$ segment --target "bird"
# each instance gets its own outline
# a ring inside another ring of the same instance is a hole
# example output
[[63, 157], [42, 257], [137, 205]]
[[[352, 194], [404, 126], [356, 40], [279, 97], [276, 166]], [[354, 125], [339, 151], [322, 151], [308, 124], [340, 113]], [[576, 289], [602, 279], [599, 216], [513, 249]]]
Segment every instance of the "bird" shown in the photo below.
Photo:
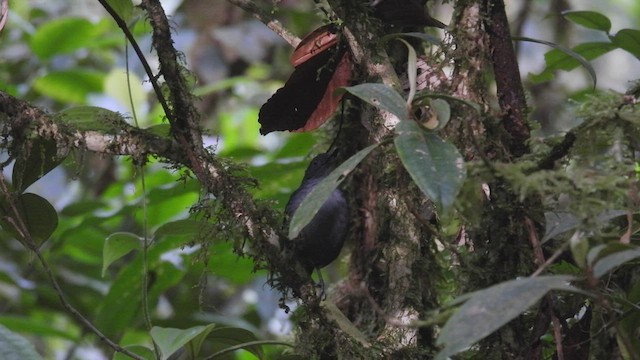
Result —
[[374, 8], [374, 15], [389, 24], [399, 26], [425, 26], [429, 27], [446, 28], [445, 24], [434, 18], [426, 11], [423, 3], [417, 0], [374, 0], [371, 4]]
[[[328, 265], [338, 257], [346, 239], [350, 222], [349, 207], [345, 194], [339, 189], [335, 189], [309, 223], [301, 230], [298, 236], [293, 239], [289, 239], [288, 244], [292, 250], [295, 257], [311, 275], [314, 269], [317, 270], [321, 288], [324, 295], [324, 282], [320, 273], [320, 269]], [[303, 201], [316, 186], [335, 169], [335, 153], [321, 153], [313, 158], [305, 172], [304, 176], [298, 189], [293, 192], [285, 208], [285, 215], [290, 219]]]

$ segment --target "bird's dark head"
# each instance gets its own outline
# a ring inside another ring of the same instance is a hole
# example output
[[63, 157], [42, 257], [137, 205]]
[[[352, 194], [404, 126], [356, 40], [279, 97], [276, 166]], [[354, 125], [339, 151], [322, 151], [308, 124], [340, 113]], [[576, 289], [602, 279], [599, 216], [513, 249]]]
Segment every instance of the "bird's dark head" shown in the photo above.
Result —
[[318, 179], [326, 177], [330, 173], [335, 169], [336, 165], [336, 151], [319, 154], [315, 157], [310, 163], [306, 171], [305, 172], [303, 180]]

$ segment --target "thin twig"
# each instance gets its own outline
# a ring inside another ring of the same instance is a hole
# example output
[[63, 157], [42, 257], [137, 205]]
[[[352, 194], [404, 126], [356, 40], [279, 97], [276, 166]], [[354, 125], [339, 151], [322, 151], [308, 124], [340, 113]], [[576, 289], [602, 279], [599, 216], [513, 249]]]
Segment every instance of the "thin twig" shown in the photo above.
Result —
[[253, 346], [262, 345], [282, 345], [286, 346], [293, 347], [293, 345], [289, 343], [281, 341], [269, 340], [259, 340], [257, 341], [248, 342], [225, 348], [203, 359], [206, 360], [210, 360], [220, 356], [234, 351]]
[[558, 258], [561, 256], [564, 251], [566, 251], [569, 245], [566, 241], [560, 248], [556, 250], [553, 255], [546, 260], [535, 272], [530, 275], [530, 277], [535, 277], [539, 275], [550, 265]]
[[294, 48], [298, 46], [301, 40], [282, 25], [279, 21], [275, 19], [251, 1], [245, 0], [227, 0], [231, 3], [246, 11], [265, 24], [270, 29], [282, 38]]
[[60, 302], [67, 311], [75, 317], [92, 332], [95, 334], [110, 347], [116, 351], [126, 355], [137, 360], [144, 360], [144, 358], [128, 350], [121, 347], [110, 339], [98, 329], [74, 307], [68, 302], [50, 266], [40, 251], [23, 219], [14, 202], [9, 195], [9, 190], [5, 183], [4, 175], [0, 172], [0, 182], [1, 190], [7, 200], [9, 198], [9, 204], [12, 212], [11, 219], [15, 220], [13, 224], [19, 227], [18, 231], [23, 238], [23, 242], [30, 250], [34, 252], [59, 298]]
[[110, 15], [122, 30], [128, 40], [131, 44], [143, 67], [155, 92], [157, 98], [170, 122], [173, 120], [171, 111], [164, 97], [156, 76], [151, 69], [142, 51], [136, 41], [135, 38], [128, 28], [127, 24], [124, 21], [106, 0], [98, 0], [98, 1]]

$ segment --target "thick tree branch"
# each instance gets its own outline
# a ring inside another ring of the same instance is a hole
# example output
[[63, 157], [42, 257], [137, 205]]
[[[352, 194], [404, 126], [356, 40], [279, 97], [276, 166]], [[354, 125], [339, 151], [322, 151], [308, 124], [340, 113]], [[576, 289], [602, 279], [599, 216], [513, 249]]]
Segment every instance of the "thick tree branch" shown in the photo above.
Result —
[[527, 107], [516, 55], [511, 37], [508, 21], [503, 0], [483, 0], [484, 25], [489, 39], [490, 55], [493, 65], [496, 82], [499, 103], [502, 110], [502, 125], [511, 138], [505, 140], [511, 155], [518, 157], [523, 155], [529, 151], [527, 141], [530, 137], [530, 130], [526, 121], [526, 111]]

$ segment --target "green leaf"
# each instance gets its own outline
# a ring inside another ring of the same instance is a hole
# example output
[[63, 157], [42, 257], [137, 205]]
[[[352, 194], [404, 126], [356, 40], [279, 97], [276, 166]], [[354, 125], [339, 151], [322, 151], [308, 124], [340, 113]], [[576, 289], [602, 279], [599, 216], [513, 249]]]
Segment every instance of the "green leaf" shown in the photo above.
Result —
[[[546, 227], [545, 234], [541, 240], [543, 243], [557, 236], [566, 232], [580, 228], [582, 224], [579, 218], [570, 213], [564, 212], [545, 212], [545, 221]], [[614, 218], [628, 214], [626, 210], [606, 210], [599, 214], [598, 214], [596, 223], [604, 225]]]
[[527, 310], [551, 290], [576, 291], [569, 283], [574, 278], [569, 276], [543, 276], [531, 278], [517, 279], [501, 283], [485, 289], [472, 293], [470, 298], [461, 306], [447, 322], [443, 328], [437, 341], [438, 345], [445, 346], [437, 355], [435, 359], [444, 359], [469, 347], [490, 334]]
[[293, 215], [289, 228], [289, 238], [292, 239], [296, 238], [300, 232], [314, 217], [331, 194], [346, 177], [369, 153], [379, 145], [379, 143], [367, 147], [361, 150], [352, 156], [334, 170], [324, 179], [307, 195]]
[[104, 277], [107, 269], [111, 264], [134, 249], [141, 249], [142, 245], [142, 239], [138, 236], [134, 234], [126, 232], [118, 232], [108, 236], [104, 241], [103, 256], [102, 277]]
[[96, 131], [108, 133], [114, 133], [131, 127], [125, 122], [121, 114], [104, 108], [91, 106], [77, 106], [60, 111], [56, 115], [57, 120], [80, 131]]
[[627, 262], [640, 257], [640, 248], [633, 248], [629, 249], [615, 252], [600, 258], [597, 261], [593, 267], [593, 273], [596, 278], [600, 278], [615, 268], [618, 267]]
[[634, 29], [622, 29], [615, 34], [611, 39], [614, 44], [620, 48], [630, 53], [636, 57], [636, 58], [640, 59], [640, 30]]
[[429, 100], [429, 106], [435, 114], [433, 121], [430, 118], [427, 122], [423, 122], [422, 125], [428, 129], [433, 130], [439, 130], [445, 127], [449, 121], [451, 117], [451, 108], [448, 102], [442, 99], [436, 99], [438, 98]]
[[85, 104], [88, 93], [98, 93], [102, 91], [103, 86], [104, 74], [96, 71], [80, 70], [68, 70], [64, 71], [52, 72], [36, 79], [33, 84], [34, 89], [43, 95], [47, 96], [64, 103], [70, 103]]
[[399, 93], [391, 87], [380, 83], [367, 83], [345, 88], [345, 90], [370, 104], [395, 115], [401, 120], [408, 119], [408, 113], [406, 103], [405, 101]]
[[[123, 348], [130, 351], [142, 357], [147, 360], [156, 360], [155, 353], [150, 349], [144, 346], [140, 345], [130, 345]], [[115, 352], [111, 360], [130, 360], [131, 358], [127, 355], [117, 352]]]
[[[131, 71], [130, 70], [127, 78], [127, 70], [123, 68], [114, 68], [105, 76], [104, 93], [118, 100], [121, 105], [126, 108], [129, 113], [133, 114], [135, 109], [137, 114], [139, 116], [145, 115], [142, 110], [145, 109], [146, 101], [147, 101], [146, 92], [142, 86], [143, 82], [136, 74]], [[127, 2], [131, 4], [130, 0]]]
[[573, 69], [580, 65], [586, 69], [593, 81], [593, 87], [595, 87], [597, 82], [597, 77], [595, 71], [589, 62], [590, 61], [616, 48], [613, 44], [606, 42], [593, 42], [580, 44], [572, 49], [550, 42], [542, 40], [523, 37], [514, 37], [515, 40], [526, 41], [543, 44], [555, 48], [545, 54], [546, 68], [539, 74], [530, 74], [529, 78], [533, 81], [538, 83], [550, 80], [556, 70], [563, 70], [568, 71]]
[[165, 236], [177, 235], [187, 237], [195, 237], [199, 235], [204, 235], [206, 236], [211, 234], [216, 230], [214, 224], [203, 221], [199, 221], [191, 219], [185, 219], [181, 220], [173, 221], [164, 224], [157, 229], [154, 234], [154, 238], [159, 238]]
[[583, 231], [577, 230], [569, 240], [570, 248], [573, 257], [576, 263], [579, 267], [585, 269], [587, 262], [587, 256], [589, 252], [589, 242]]
[[416, 81], [417, 77], [417, 55], [415, 50], [412, 45], [403, 39], [399, 38], [397, 39], [406, 45], [408, 51], [407, 64], [407, 71], [409, 83], [410, 90], [406, 102], [408, 107], [410, 107], [412, 103], [416, 93], [417, 83]]
[[327, 317], [332, 320], [336, 322], [340, 329], [347, 334], [353, 339], [361, 343], [365, 348], [369, 348], [371, 344], [367, 337], [348, 319], [336, 305], [330, 302], [324, 301], [320, 305], [327, 310]]
[[107, 29], [103, 26], [91, 23], [87, 18], [73, 17], [66, 17], [47, 22], [38, 26], [36, 31], [31, 38], [30, 45], [33, 52], [41, 59], [46, 60], [58, 54], [69, 53], [84, 47], [91, 47], [99, 36]]
[[466, 170], [463, 159], [455, 146], [444, 141], [433, 133], [425, 131], [415, 121], [401, 121], [396, 127], [396, 133], [395, 144], [397, 152], [403, 164], [419, 188], [433, 201], [442, 208], [446, 210], [452, 205], [466, 177]]
[[97, 200], [89, 199], [87, 200], [81, 200], [77, 202], [70, 204], [61, 210], [60, 214], [64, 216], [71, 217], [87, 215], [91, 214], [92, 212], [101, 208], [105, 206], [104, 202]]
[[[207, 334], [214, 328], [215, 324], [211, 324], [206, 326], [198, 326], [187, 329], [165, 328], [154, 326], [150, 331], [151, 336], [160, 349], [161, 353], [161, 359], [166, 360], [179, 349], [203, 333]], [[198, 343], [192, 343], [194, 347]]]
[[0, 359], [5, 360], [42, 360], [42, 358], [36, 351], [33, 345], [23, 337], [17, 334], [12, 332], [0, 324]]
[[254, 333], [245, 329], [234, 327], [220, 327], [212, 330], [206, 339], [212, 341], [216, 350], [218, 350], [218, 353], [223, 352], [227, 349], [232, 348], [241, 348], [248, 351], [260, 359], [264, 359], [264, 353], [261, 346], [252, 344], [252, 342], [258, 341]]
[[413, 102], [413, 106], [421, 106], [430, 105], [431, 99], [440, 99], [461, 104], [469, 107], [476, 111], [478, 114], [482, 114], [482, 109], [480, 105], [476, 103], [445, 94], [441, 94], [433, 93], [429, 91], [425, 91], [417, 94]]
[[597, 12], [591, 11], [563, 11], [562, 14], [564, 18], [574, 23], [590, 29], [599, 30], [608, 33], [611, 29], [611, 22], [609, 18], [602, 14]]
[[18, 154], [13, 170], [12, 178], [14, 186], [18, 191], [22, 192], [32, 184], [56, 167], [63, 161], [68, 153], [59, 154], [56, 142], [51, 139], [36, 138], [28, 145], [23, 148], [21, 154]]
[[[58, 223], [58, 219], [57, 212], [47, 200], [35, 194], [29, 193], [25, 193], [17, 196], [12, 204], [4, 197], [0, 198], [0, 225], [7, 231], [17, 239], [24, 242], [28, 240], [22, 236], [20, 231], [13, 224], [24, 224], [35, 244], [26, 243], [27, 247], [37, 246], [49, 237], [57, 227]], [[14, 209], [18, 212], [19, 219], [16, 219], [16, 215]]]
[[132, 17], [134, 8], [133, 7], [133, 2], [130, 0], [107, 0], [107, 3], [113, 8], [120, 18], [126, 22], [130, 21]]
[[62, 328], [51, 322], [50, 319], [43, 319], [40, 317], [30, 317], [14, 315], [4, 315], [0, 317], [0, 324], [7, 327], [9, 330], [17, 332], [26, 333], [37, 336], [51, 338], [55, 337], [75, 342], [81, 341], [80, 340], [77, 335], [73, 334], [73, 331], [71, 327], [66, 327]]

